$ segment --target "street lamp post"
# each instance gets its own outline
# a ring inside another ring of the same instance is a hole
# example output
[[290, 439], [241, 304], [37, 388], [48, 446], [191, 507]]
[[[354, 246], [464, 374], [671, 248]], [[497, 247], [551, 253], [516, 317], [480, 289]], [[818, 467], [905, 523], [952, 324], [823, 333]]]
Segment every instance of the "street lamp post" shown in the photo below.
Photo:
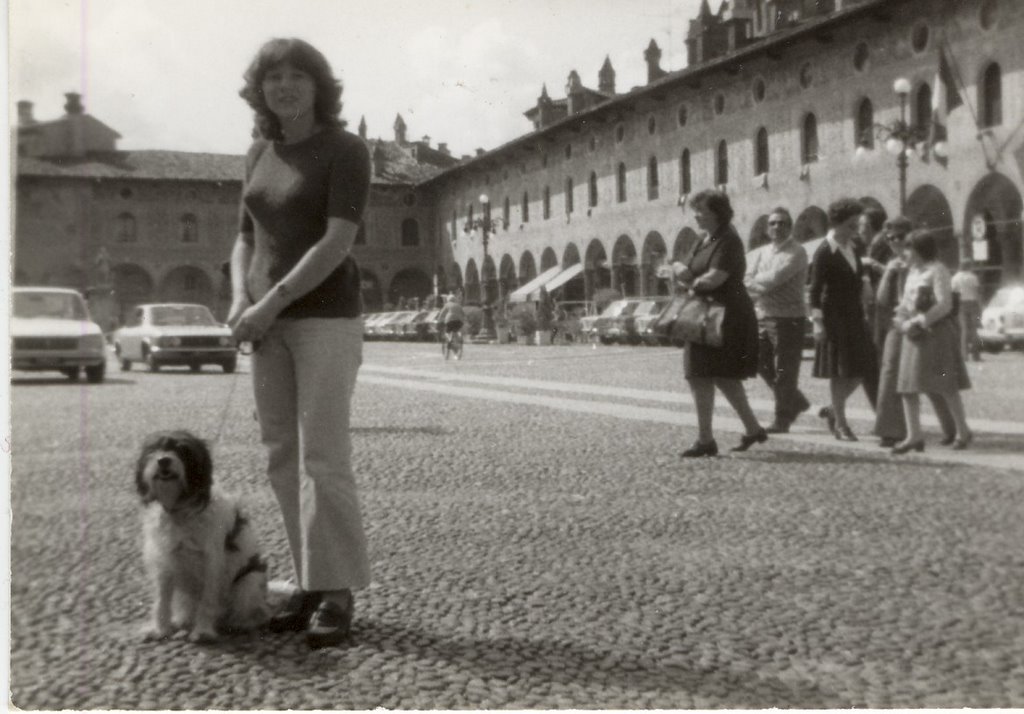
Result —
[[483, 259], [481, 270], [481, 285], [483, 293], [483, 318], [482, 333], [484, 338], [488, 340], [497, 339], [493, 313], [493, 306], [491, 302], [488, 287], [488, 279], [484, 277], [489, 256], [488, 252], [489, 236], [492, 229], [492, 224], [490, 212], [490, 202], [487, 194], [481, 194], [479, 199], [483, 209], [483, 215], [480, 225], [482, 233]]
[[[907, 103], [911, 88], [910, 81], [902, 77], [895, 80], [892, 88], [899, 98], [900, 106], [900, 118], [887, 125], [876, 125], [875, 128], [880, 139], [884, 140], [886, 150], [896, 158], [899, 181], [899, 209], [901, 215], [905, 215], [907, 200], [907, 174], [909, 166], [909, 154], [916, 145], [928, 140], [927, 131], [923, 126], [911, 126], [907, 119]], [[945, 152], [945, 146], [937, 143], [935, 150], [937, 155], [942, 156]]]

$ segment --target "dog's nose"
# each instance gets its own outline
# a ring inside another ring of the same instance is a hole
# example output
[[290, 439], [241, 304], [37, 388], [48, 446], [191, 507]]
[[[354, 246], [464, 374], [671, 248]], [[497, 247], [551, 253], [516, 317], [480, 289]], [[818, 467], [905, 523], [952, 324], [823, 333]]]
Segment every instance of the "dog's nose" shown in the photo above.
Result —
[[165, 469], [169, 468], [171, 466], [172, 460], [169, 456], [165, 456], [158, 458], [157, 463], [160, 468]]

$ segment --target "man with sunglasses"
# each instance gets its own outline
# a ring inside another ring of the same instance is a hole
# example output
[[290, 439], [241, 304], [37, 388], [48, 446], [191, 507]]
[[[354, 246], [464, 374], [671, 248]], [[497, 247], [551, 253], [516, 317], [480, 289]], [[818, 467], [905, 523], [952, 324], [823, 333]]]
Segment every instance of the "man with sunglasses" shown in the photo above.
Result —
[[769, 433], [787, 433], [793, 421], [811, 405], [797, 386], [807, 320], [805, 289], [808, 271], [807, 251], [792, 237], [792, 219], [787, 209], [780, 207], [773, 210], [768, 218], [767, 232], [770, 242], [747, 255], [747, 267], [744, 283], [754, 302], [758, 318], [759, 336], [758, 373], [773, 390], [775, 397], [775, 419], [765, 430]]

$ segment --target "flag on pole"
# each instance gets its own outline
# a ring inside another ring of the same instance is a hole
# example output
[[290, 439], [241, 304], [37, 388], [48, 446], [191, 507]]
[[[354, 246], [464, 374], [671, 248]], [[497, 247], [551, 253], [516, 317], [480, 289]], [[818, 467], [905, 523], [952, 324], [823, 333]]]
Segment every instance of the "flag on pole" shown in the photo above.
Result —
[[939, 43], [939, 63], [935, 88], [932, 98], [932, 113], [930, 125], [930, 135], [922, 158], [927, 161], [934, 152], [936, 161], [945, 167], [947, 163], [947, 158], [944, 151], [936, 152], [934, 147], [941, 142], [945, 144], [948, 140], [947, 116], [949, 112], [963, 104], [963, 99], [959, 91], [946, 55], [945, 43]]

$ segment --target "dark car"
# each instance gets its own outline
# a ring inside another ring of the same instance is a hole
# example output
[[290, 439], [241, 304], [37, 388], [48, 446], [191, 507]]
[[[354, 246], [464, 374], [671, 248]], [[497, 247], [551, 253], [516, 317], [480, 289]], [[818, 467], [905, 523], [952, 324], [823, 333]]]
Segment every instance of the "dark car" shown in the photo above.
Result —
[[595, 321], [592, 329], [602, 344], [626, 343], [630, 332], [633, 328], [631, 316], [636, 309], [644, 301], [637, 299], [623, 299], [614, 301], [604, 309]]

